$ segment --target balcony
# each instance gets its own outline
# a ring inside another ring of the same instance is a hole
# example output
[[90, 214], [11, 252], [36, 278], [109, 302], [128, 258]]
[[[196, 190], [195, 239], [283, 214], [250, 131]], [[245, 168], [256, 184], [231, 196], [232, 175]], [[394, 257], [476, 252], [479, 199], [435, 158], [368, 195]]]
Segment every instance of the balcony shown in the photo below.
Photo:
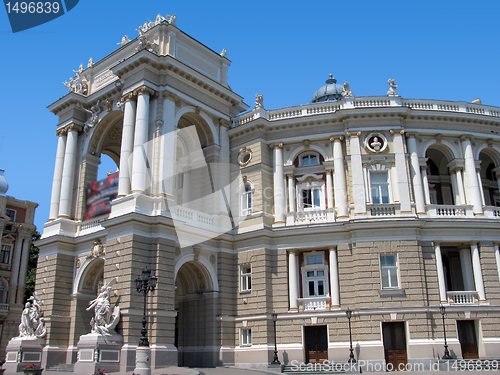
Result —
[[447, 292], [447, 296], [449, 304], [452, 305], [468, 305], [477, 304], [479, 300], [479, 297], [477, 291], [449, 291], [451, 292]]
[[320, 223], [335, 222], [335, 209], [329, 209], [327, 210], [308, 211], [300, 212], [290, 212], [286, 213], [286, 226], [300, 225], [304, 225]]
[[489, 218], [498, 219], [500, 219], [500, 207], [492, 206], [485, 206], [484, 209], [484, 215]]
[[324, 297], [302, 298], [298, 298], [299, 306], [299, 311], [311, 311], [326, 310], [330, 308], [330, 296], [326, 296]]
[[430, 217], [441, 218], [467, 218], [474, 217], [473, 209], [473, 205], [427, 205], [427, 212]]
[[398, 203], [390, 203], [388, 204], [368, 204], [367, 206], [367, 210], [373, 218], [374, 217], [387, 217], [399, 215], [400, 208], [400, 204]]

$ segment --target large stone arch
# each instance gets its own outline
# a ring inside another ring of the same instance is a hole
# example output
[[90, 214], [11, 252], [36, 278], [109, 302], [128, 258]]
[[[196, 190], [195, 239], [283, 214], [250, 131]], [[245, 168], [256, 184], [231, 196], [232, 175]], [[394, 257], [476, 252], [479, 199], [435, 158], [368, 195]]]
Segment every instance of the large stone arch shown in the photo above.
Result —
[[195, 248], [195, 253], [183, 255], [178, 261], [175, 267], [175, 307], [177, 311], [175, 342], [178, 350], [178, 362], [180, 366], [216, 366], [220, 344], [220, 324], [217, 319], [219, 309], [218, 298], [218, 284], [215, 269]]
[[444, 138], [442, 138], [440, 142], [433, 138], [428, 138], [422, 142], [420, 149], [419, 157], [425, 157], [426, 154], [429, 148], [433, 148], [437, 149], [443, 153], [447, 158], [449, 162], [457, 158], [462, 158], [462, 153], [459, 147], [449, 140]]
[[96, 295], [98, 290], [99, 283], [103, 281], [104, 267], [104, 258], [100, 257], [95, 258], [91, 257], [86, 259], [80, 266], [77, 270], [74, 281], [73, 288], [73, 295], [84, 294]]
[[330, 157], [328, 150], [316, 144], [311, 144], [306, 149], [306, 147], [302, 145], [292, 150], [288, 156], [287, 159], [286, 163], [289, 164], [293, 164], [295, 160], [300, 154], [305, 153], [309, 151], [316, 152], [322, 156], [325, 161], [329, 159]]
[[99, 156], [102, 152], [109, 156], [119, 165], [119, 161], [121, 144], [121, 136], [123, 120], [123, 112], [119, 110], [115, 110], [106, 114], [93, 129], [89, 130], [88, 139], [84, 148], [84, 154], [88, 153], [89, 154]]
[[[219, 139], [218, 132], [211, 118], [207, 114], [193, 106], [186, 106], [177, 111], [175, 118], [175, 122], [179, 128], [182, 128], [191, 125], [195, 125], [203, 148], [204, 147], [214, 144], [219, 144]], [[183, 122], [184, 119], [187, 122]]]

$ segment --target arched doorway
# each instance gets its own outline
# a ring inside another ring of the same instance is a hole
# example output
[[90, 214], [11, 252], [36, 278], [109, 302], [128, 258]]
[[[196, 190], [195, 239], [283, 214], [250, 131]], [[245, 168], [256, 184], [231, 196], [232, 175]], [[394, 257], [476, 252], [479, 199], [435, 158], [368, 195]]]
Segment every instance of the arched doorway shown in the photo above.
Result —
[[176, 272], [175, 285], [175, 308], [177, 312], [175, 335], [175, 345], [178, 350], [178, 366], [195, 366], [212, 367], [217, 364], [220, 335], [220, 324], [215, 320], [218, 313], [218, 287], [213, 269], [208, 262], [200, 261], [197, 256], [190, 255], [184, 262], [179, 262], [180, 266]]

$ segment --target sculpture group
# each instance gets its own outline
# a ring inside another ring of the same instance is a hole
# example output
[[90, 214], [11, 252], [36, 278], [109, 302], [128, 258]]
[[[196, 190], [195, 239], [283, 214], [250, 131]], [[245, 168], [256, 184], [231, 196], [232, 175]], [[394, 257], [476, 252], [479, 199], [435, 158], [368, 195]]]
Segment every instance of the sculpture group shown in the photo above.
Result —
[[112, 285], [117, 281], [114, 279], [101, 287], [101, 291], [97, 298], [91, 301], [86, 311], [94, 309], [94, 316], [91, 320], [90, 324], [92, 333], [96, 333], [104, 335], [110, 335], [110, 331], [115, 328], [120, 318], [120, 310], [118, 306], [112, 307], [110, 301]]
[[27, 301], [21, 315], [21, 322], [19, 325], [19, 337], [26, 338], [42, 338], [46, 335], [46, 331], [44, 319], [41, 310], [40, 305], [40, 301], [37, 297], [36, 292]]

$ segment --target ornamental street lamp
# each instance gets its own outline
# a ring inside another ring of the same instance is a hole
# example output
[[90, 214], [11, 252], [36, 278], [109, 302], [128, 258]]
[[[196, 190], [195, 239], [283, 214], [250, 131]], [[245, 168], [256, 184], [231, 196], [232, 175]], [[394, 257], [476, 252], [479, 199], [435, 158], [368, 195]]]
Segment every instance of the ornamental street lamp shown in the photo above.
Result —
[[272, 317], [274, 328], [274, 340], [275, 344], [274, 357], [273, 362], [272, 360], [271, 365], [280, 365], [280, 362], [278, 358], [277, 343], [276, 324], [277, 319], [277, 315], [276, 313], [272, 313]]
[[352, 338], [351, 323], [352, 311], [348, 308], [346, 311], [346, 315], [348, 319], [349, 326], [349, 330], [350, 348], [350, 353], [348, 362], [351, 363], [356, 363], [356, 360], [353, 353]]
[[147, 293], [154, 290], [157, 284], [157, 279], [155, 275], [151, 276], [151, 271], [146, 268], [142, 271], [142, 279], [140, 275], [135, 281], [135, 285], [138, 293], [143, 293], [144, 297], [143, 315], [142, 324], [143, 327], [141, 331], [142, 336], [139, 342], [138, 346], [143, 347], [149, 347], [149, 342], [146, 336], [147, 332], [146, 325], [147, 321], [146, 318], [146, 311]]
[[446, 336], [445, 317], [446, 311], [445, 306], [441, 305], [440, 306], [440, 312], [442, 316], [443, 327], [444, 337], [444, 346], [445, 350], [444, 351], [444, 357], [443, 355], [442, 359], [452, 359], [452, 357], [449, 352], [447, 342]]

